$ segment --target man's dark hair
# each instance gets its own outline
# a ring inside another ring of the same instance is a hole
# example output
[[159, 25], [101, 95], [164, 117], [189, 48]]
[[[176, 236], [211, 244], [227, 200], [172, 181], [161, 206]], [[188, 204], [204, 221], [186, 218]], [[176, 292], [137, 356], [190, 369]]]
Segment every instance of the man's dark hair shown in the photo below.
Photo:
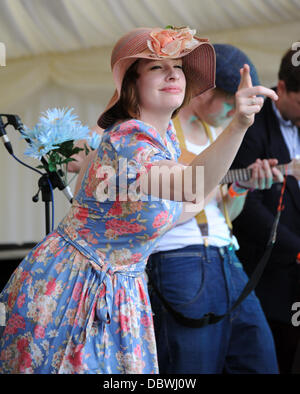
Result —
[[[283, 80], [285, 83], [287, 91], [291, 91], [296, 92], [300, 91], [300, 65], [295, 65], [295, 61], [293, 61], [292, 57], [296, 55], [296, 50], [291, 49], [286, 52], [281, 61], [281, 63], [278, 75], [279, 80]], [[296, 63], [299, 63], [298, 59]]]

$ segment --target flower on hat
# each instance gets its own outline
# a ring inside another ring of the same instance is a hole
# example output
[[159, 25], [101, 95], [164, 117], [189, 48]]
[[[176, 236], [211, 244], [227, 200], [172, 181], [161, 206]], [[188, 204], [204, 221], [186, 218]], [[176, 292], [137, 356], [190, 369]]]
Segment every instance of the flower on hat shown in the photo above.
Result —
[[180, 55], [183, 51], [187, 49], [191, 49], [197, 45], [198, 41], [194, 37], [196, 30], [193, 30], [188, 27], [183, 27], [177, 28], [169, 27], [165, 29], [161, 29], [157, 28], [153, 30], [150, 34], [152, 40], [147, 40], [147, 45], [150, 50], [160, 57], [176, 57]]

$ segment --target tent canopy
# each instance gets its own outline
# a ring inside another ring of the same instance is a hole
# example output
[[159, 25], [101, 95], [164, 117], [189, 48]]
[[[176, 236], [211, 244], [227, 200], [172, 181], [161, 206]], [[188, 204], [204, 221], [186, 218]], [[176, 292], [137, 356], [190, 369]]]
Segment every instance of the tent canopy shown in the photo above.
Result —
[[168, 24], [176, 26], [188, 25], [193, 28], [197, 29], [198, 34], [214, 38], [218, 40], [224, 40], [268, 53], [280, 51], [286, 48], [287, 43], [286, 39], [299, 35], [300, 1], [295, 0], [165, 0], [21, 0], [0, 0], [0, 40], [6, 44], [8, 58], [18, 58], [24, 56], [38, 55], [51, 52], [66, 52], [94, 47], [112, 46], [122, 34], [133, 28], [141, 26], [164, 26]]

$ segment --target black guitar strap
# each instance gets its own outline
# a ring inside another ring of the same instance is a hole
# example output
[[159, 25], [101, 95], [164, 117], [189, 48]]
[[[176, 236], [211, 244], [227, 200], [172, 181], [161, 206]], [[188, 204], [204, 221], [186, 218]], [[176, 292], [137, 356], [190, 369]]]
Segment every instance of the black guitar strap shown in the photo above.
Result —
[[211, 324], [215, 324], [233, 312], [242, 302], [256, 287], [267, 263], [276, 240], [277, 229], [282, 209], [282, 199], [285, 188], [286, 179], [285, 177], [278, 209], [272, 228], [265, 252], [238, 298], [229, 310], [225, 313], [221, 315], [215, 315], [214, 313], [210, 312], [198, 319], [186, 317], [180, 312], [173, 308], [167, 300], [163, 296], [158, 289], [149, 272], [147, 271], [149, 282], [155, 292], [166, 309], [174, 318], [181, 325], [192, 328], [200, 328]]

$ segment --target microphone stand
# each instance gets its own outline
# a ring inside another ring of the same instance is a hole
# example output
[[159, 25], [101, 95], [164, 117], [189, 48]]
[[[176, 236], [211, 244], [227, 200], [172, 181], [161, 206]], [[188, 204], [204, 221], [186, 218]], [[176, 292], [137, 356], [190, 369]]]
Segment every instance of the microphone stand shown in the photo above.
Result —
[[[33, 202], [37, 202], [39, 199], [39, 193], [41, 190], [42, 196], [42, 200], [45, 204], [45, 213], [46, 235], [50, 233], [50, 201], [53, 204], [51, 192], [51, 188], [49, 182], [51, 182], [52, 187], [53, 191], [56, 187], [62, 191], [72, 205], [73, 200], [73, 196], [70, 187], [65, 185], [63, 181], [59, 172], [53, 172], [48, 169], [48, 162], [43, 156], [40, 160], [44, 166], [46, 173], [42, 174], [38, 182], [38, 191], [32, 198]], [[18, 115], [0, 114], [0, 120], [4, 128], [8, 125], [11, 125], [22, 134], [24, 134], [23, 125]], [[1, 117], [4, 116], [7, 118], [7, 123], [3, 124]], [[14, 156], [12, 149], [8, 150], [10, 154]], [[31, 143], [30, 139], [26, 138], [25, 139], [30, 145]]]
[[50, 233], [50, 203], [52, 200], [51, 191], [49, 183], [49, 178], [48, 174], [44, 173], [40, 178], [38, 182], [38, 185], [39, 189], [36, 195], [33, 196], [32, 199], [33, 202], [38, 202], [39, 198], [38, 195], [41, 190], [42, 196], [42, 200], [45, 204], [45, 223], [46, 235]]

